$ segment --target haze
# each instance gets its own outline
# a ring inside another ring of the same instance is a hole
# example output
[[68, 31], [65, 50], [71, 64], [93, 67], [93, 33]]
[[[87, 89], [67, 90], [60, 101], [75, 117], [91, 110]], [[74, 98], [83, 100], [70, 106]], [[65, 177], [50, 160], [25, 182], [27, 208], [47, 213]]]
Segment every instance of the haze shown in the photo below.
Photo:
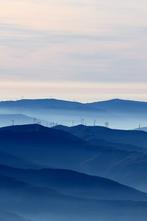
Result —
[[145, 94], [147, 93], [147, 65], [146, 61], [147, 53], [147, 2], [144, 0], [102, 0], [93, 0], [89, 1], [85, 0], [35, 0], [0, 0], [0, 89], [1, 99], [13, 99], [23, 97], [54, 97], [86, 101], [111, 98], [117, 97], [142, 100], [146, 100]]

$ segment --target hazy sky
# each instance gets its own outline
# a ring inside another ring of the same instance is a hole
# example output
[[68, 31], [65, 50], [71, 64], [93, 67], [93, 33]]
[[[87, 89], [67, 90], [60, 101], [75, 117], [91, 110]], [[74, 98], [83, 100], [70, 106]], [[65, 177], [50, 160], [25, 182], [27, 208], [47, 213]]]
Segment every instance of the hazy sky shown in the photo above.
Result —
[[0, 98], [5, 99], [9, 98], [32, 97], [54, 97], [87, 101], [99, 99], [106, 99], [115, 97], [134, 99], [146, 100], [147, 88], [147, 0], [46, 0], [0, 0]]

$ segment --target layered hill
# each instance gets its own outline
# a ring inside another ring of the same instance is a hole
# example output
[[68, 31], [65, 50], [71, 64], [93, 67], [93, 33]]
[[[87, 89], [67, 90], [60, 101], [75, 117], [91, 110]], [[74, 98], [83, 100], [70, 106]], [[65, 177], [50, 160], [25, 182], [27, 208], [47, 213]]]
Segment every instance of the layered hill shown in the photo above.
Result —
[[[87, 134], [83, 137], [84, 131], [80, 125], [74, 134], [66, 128], [47, 128], [36, 124], [30, 125], [15, 126], [0, 128], [0, 218], [4, 221], [12, 220], [17, 221], [45, 221], [49, 220], [58, 221], [66, 221], [71, 220], [84, 221], [95, 220], [99, 219], [103, 221], [125, 221], [146, 221], [147, 213], [147, 194], [136, 189], [137, 186], [144, 191], [147, 183], [146, 176], [147, 155], [145, 150], [145, 146], [141, 147], [138, 145], [123, 143], [113, 140], [105, 140], [99, 137], [98, 142], [94, 142], [92, 136], [93, 132], [89, 135], [92, 139], [87, 138]], [[111, 131], [111, 137], [116, 136], [115, 131]], [[137, 137], [142, 132], [135, 131]], [[83, 135], [78, 136], [78, 132]]]
[[[44, 168], [48, 168], [67, 169], [87, 173], [92, 175], [96, 175], [108, 178], [113, 179], [124, 184], [128, 185], [145, 190], [147, 179], [145, 175], [146, 172], [145, 169], [147, 166], [147, 154], [139, 146], [135, 146], [131, 145], [131, 150], [129, 145], [125, 143], [125, 149], [123, 149], [124, 143], [119, 149], [119, 145], [113, 145], [114, 139], [111, 144], [103, 142], [92, 144], [91, 141], [82, 139], [68, 132], [57, 129], [43, 127], [39, 125], [26, 125], [22, 126], [17, 126], [2, 128], [0, 130], [0, 151], [6, 154], [12, 155], [18, 159], [22, 159], [25, 163], [23, 166], [18, 164], [17, 168], [37, 168], [35, 167]], [[80, 134], [82, 130], [80, 128], [79, 132]], [[140, 134], [142, 132], [134, 132]], [[13, 163], [9, 166], [14, 166]], [[143, 135], [147, 135], [144, 132]], [[135, 149], [138, 148], [138, 151]]]
[[0, 127], [9, 126], [13, 125], [14, 124], [18, 125], [29, 124], [34, 124], [34, 120], [33, 118], [23, 114], [0, 114]]
[[[4, 182], [5, 188], [2, 193], [0, 190], [1, 199], [0, 197], [0, 204], [1, 210], [5, 211], [6, 210], [16, 212], [13, 214], [19, 214], [18, 216], [10, 213], [9, 215], [4, 215], [0, 213], [0, 217], [5, 218], [2, 220], [27, 221], [31, 220], [33, 221], [37, 220], [38, 221], [53, 220], [57, 221], [62, 220], [70, 220], [74, 221], [75, 219], [79, 221], [90, 220], [101, 219], [107, 221], [111, 219], [116, 220], [124, 218], [128, 221], [130, 220], [132, 221], [136, 219], [136, 221], [139, 220], [145, 221], [145, 217], [147, 216], [147, 203], [144, 201], [129, 201], [97, 200], [93, 200], [71, 197], [54, 191], [54, 190], [42, 188], [38, 188], [34, 186], [30, 186], [25, 183], [20, 182], [12, 179], [1, 177], [3, 183]], [[20, 217], [26, 217], [24, 218]]]
[[97, 124], [100, 125], [104, 125], [106, 121], [110, 123], [111, 127], [116, 128], [136, 128], [140, 124], [147, 124], [147, 103], [145, 102], [132, 101], [116, 99], [112, 100], [90, 103], [84, 103], [68, 101], [53, 99], [38, 99], [34, 100], [24, 99], [26, 100], [10, 101], [6, 101], [0, 102], [0, 113], [15, 114], [23, 114], [49, 122], [51, 126], [52, 122], [65, 125], [80, 124], [82, 121], [89, 125]]
[[24, 100], [10, 101], [4, 101], [0, 102], [0, 108], [6, 108], [13, 109], [18, 108], [16, 109], [31, 108], [42, 108], [47, 109], [45, 108], [52, 109], [60, 109], [81, 110], [96, 110], [103, 111], [120, 112], [120, 111], [124, 113], [125, 112], [140, 112], [145, 113], [147, 110], [147, 102], [134, 101], [130, 100], [112, 99], [114, 100], [101, 101], [90, 103], [84, 103], [69, 101], [53, 99], [38, 99], [34, 100], [28, 99], [22, 99]]
[[[109, 200], [120, 200], [147, 201], [147, 194], [137, 190], [113, 181], [112, 180], [96, 176], [92, 176], [85, 174], [69, 170], [53, 169], [43, 169], [39, 170], [23, 169], [19, 169], [0, 165], [0, 172], [1, 180], [0, 189], [8, 186], [10, 189], [16, 184], [12, 184], [12, 180], [20, 181], [24, 183], [28, 183], [31, 186], [35, 186], [39, 188], [46, 189], [52, 189], [65, 195], [86, 199]], [[7, 183], [7, 181], [3, 182], [6, 177], [9, 177], [10, 184]]]
[[60, 126], [60, 125], [53, 128], [68, 132], [82, 139], [91, 143], [92, 144], [97, 145], [99, 144], [109, 146], [116, 146], [116, 148], [124, 150], [132, 151], [136, 150], [137, 151], [146, 152], [147, 150], [147, 135], [145, 132], [136, 130], [120, 130], [97, 126], [90, 126], [80, 125], [72, 127]]
[[[126, 130], [113, 130], [108, 128], [102, 127], [93, 127], [80, 125], [78, 126], [72, 127], [58, 126], [54, 128], [67, 132], [89, 143], [98, 147], [98, 151], [100, 154], [95, 156], [94, 158], [86, 162], [85, 165], [92, 164], [94, 168], [97, 168], [98, 175], [100, 167], [103, 171], [102, 175], [100, 172], [100, 175], [115, 179], [123, 183], [125, 182], [130, 185], [134, 185], [139, 188], [146, 190], [146, 174], [145, 176], [147, 163], [146, 157], [147, 145], [147, 133], [142, 131]], [[99, 166], [95, 165], [99, 163]]]
[[[97, 217], [107, 221], [111, 219], [115, 220], [123, 218], [128, 221], [137, 219], [145, 221], [147, 213], [147, 194], [141, 192], [126, 186], [124, 186], [111, 180], [98, 177], [94, 177], [83, 174], [65, 170], [56, 170], [52, 169], [42, 170], [21, 170], [0, 166], [0, 203], [1, 211], [13, 211], [13, 214], [0, 212], [0, 216], [4, 220], [8, 220], [8, 216], [12, 220], [16, 221], [43, 220], [43, 221], [52, 219], [53, 220], [73, 220], [76, 218], [78, 221], [83, 220], [90, 220], [94, 221]], [[14, 214], [19, 214], [18, 216]]]

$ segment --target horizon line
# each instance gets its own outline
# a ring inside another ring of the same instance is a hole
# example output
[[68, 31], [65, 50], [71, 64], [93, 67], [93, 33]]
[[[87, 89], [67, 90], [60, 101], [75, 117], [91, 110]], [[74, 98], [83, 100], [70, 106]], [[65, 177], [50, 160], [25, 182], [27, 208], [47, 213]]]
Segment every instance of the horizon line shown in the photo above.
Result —
[[0, 99], [0, 102], [14, 102], [21, 101], [25, 101], [29, 100], [27, 101], [43, 100], [50, 100], [61, 101], [75, 103], [88, 104], [100, 102], [118, 101], [125, 101], [132, 102], [147, 103], [147, 100], [143, 100], [133, 99], [118, 98], [102, 99], [96, 99], [93, 101], [86, 102], [75, 99], [71, 99], [52, 97], [40, 97], [36, 98], [30, 97], [23, 97], [21, 98], [4, 99]]

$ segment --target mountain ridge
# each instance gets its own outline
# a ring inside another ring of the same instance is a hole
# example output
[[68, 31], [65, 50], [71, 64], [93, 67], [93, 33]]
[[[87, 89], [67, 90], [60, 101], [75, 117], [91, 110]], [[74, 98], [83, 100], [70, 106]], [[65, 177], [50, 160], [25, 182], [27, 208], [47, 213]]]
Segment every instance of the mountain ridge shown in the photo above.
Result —
[[4, 186], [6, 187], [13, 188], [12, 184], [10, 186], [9, 183], [13, 183], [14, 186], [16, 187], [15, 181], [19, 181], [18, 185], [20, 184], [21, 188], [24, 187], [34, 186], [37, 188], [50, 189], [65, 195], [82, 198], [100, 200], [134, 200], [136, 201], [143, 200], [147, 201], [147, 193], [141, 192], [134, 188], [128, 187], [130, 186], [123, 185], [117, 182], [106, 178], [95, 176], [91, 176], [87, 174], [81, 173], [75, 171], [62, 169], [53, 169], [49, 168], [36, 170], [26, 169], [19, 169], [0, 165], [0, 176], [2, 181], [4, 177], [5, 182], [0, 182], [0, 186]]
[[[144, 189], [147, 183], [146, 176], [144, 176], [144, 169], [136, 169], [136, 173], [134, 173], [134, 168], [145, 168], [147, 165], [147, 155], [144, 150], [143, 150], [138, 146], [132, 146], [124, 143], [121, 148], [117, 148], [118, 142], [114, 145], [112, 144], [100, 142], [96, 140], [95, 144], [91, 143], [92, 141], [91, 135], [89, 140], [85, 140], [85, 136], [81, 138], [68, 132], [60, 130], [53, 128], [49, 128], [38, 125], [29, 125], [5, 127], [0, 129], [0, 151], [6, 152], [18, 158], [23, 159], [27, 159], [33, 165], [29, 164], [30, 168], [34, 168], [34, 165], [38, 166], [38, 168], [55, 168], [75, 170], [76, 171], [104, 177], [115, 180], [124, 184], [135, 187], [135, 188]], [[135, 131], [135, 134], [145, 134], [145, 141], [147, 138], [147, 133], [143, 132]], [[110, 134], [113, 139], [116, 137], [117, 133], [115, 134], [112, 129], [112, 134]], [[81, 128], [76, 132], [85, 134], [85, 133]], [[103, 132], [102, 134], [104, 138], [108, 136]], [[135, 138], [132, 142], [137, 142], [134, 140], [139, 138]], [[86, 133], [86, 139], [89, 138]], [[139, 148], [137, 153], [136, 148]], [[81, 127], [86, 128], [85, 125]], [[131, 149], [127, 150], [127, 147]], [[143, 141], [142, 136], [141, 139]], [[122, 149], [125, 147], [126, 149]]]
[[24, 114], [29, 116], [33, 118], [40, 119], [41, 121], [45, 121], [45, 123], [55, 123], [67, 125], [75, 124], [75, 125], [79, 124], [83, 122], [90, 125], [97, 124], [103, 125], [107, 122], [115, 128], [136, 128], [139, 124], [143, 125], [147, 124], [147, 102], [136, 101], [128, 100], [115, 99], [111, 100], [94, 102], [88, 103], [83, 103], [71, 101], [67, 101], [54, 99], [23, 99], [25, 100], [8, 101], [4, 101], [0, 102], [0, 113], [15, 114]]

